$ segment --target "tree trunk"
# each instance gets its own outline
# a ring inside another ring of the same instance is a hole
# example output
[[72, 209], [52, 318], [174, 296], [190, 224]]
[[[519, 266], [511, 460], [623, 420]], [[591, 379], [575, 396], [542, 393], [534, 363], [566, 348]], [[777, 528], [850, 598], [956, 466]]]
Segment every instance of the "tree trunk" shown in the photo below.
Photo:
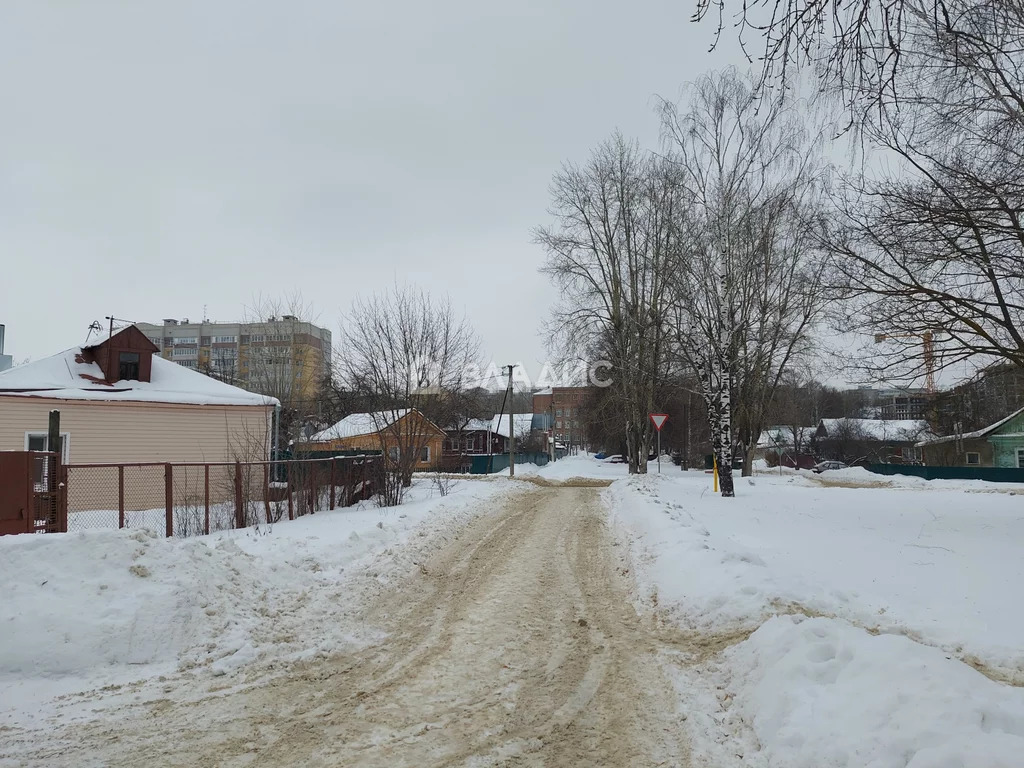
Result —
[[719, 358], [717, 367], [721, 374], [718, 383], [718, 404], [719, 432], [718, 445], [719, 449], [718, 466], [721, 495], [725, 497], [735, 497], [732, 467], [731, 395], [730, 378], [727, 373], [729, 367]]
[[750, 446], [747, 446], [744, 455], [742, 471], [742, 476], [747, 477], [752, 475], [752, 465], [754, 452]]

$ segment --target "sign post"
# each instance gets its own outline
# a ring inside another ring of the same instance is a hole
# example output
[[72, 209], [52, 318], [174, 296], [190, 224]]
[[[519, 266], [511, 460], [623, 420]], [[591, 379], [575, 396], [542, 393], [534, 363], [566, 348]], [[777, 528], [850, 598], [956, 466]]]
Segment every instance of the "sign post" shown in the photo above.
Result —
[[649, 416], [657, 431], [658, 443], [657, 458], [659, 475], [661, 472], [661, 442], [660, 438], [661, 430], [668, 418], [668, 414], [660, 413], [651, 413]]

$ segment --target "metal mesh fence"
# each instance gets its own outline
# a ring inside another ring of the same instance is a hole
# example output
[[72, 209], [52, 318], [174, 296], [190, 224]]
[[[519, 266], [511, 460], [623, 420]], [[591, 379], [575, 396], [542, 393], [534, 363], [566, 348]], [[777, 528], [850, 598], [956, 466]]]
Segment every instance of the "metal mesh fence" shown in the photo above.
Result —
[[186, 537], [235, 528], [272, 524], [318, 511], [351, 505], [376, 493], [383, 468], [381, 456], [350, 456], [324, 459], [226, 463], [102, 464], [66, 465], [64, 501], [69, 531], [103, 528], [147, 528], [167, 536]]

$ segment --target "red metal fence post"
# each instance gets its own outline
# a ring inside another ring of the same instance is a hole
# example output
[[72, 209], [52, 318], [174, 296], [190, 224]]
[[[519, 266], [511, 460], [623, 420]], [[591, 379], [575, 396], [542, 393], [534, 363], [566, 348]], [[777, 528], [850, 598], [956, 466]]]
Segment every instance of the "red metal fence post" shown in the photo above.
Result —
[[210, 467], [208, 463], [204, 467], [204, 505], [205, 509], [204, 520], [204, 534], [208, 535], [210, 532]]
[[234, 488], [235, 494], [235, 528], [245, 528], [242, 475], [242, 466], [240, 461], [235, 461], [235, 468]]
[[119, 529], [125, 528], [125, 498], [124, 475], [124, 464], [118, 465], [118, 499], [119, 521]]
[[332, 457], [331, 461], [330, 482], [330, 497], [329, 508], [334, 511], [336, 504], [336, 491], [335, 487], [336, 481], [336, 458]]
[[173, 469], [171, 463], [165, 463], [165, 508], [166, 512], [165, 523], [165, 532], [167, 537], [173, 537]]

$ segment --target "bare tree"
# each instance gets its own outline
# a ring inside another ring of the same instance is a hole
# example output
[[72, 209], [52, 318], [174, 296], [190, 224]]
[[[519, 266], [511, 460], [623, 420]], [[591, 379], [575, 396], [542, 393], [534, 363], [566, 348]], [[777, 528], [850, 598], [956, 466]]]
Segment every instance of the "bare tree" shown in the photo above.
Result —
[[536, 238], [548, 254], [544, 270], [562, 290], [562, 303], [555, 314], [559, 336], [584, 357], [595, 353], [611, 364], [612, 391], [618, 402], [618, 428], [625, 444], [630, 473], [645, 473], [653, 434], [648, 415], [656, 407], [655, 388], [665, 374], [669, 271], [680, 233], [673, 223], [678, 215], [679, 197], [674, 171], [667, 163], [617, 134], [596, 149], [585, 166], [567, 164], [551, 183], [553, 225], [536, 230]]
[[338, 379], [364, 403], [371, 406], [376, 428], [384, 437], [388, 463], [404, 488], [411, 484], [412, 474], [434, 434], [431, 428], [449, 424], [463, 410], [465, 391], [477, 383], [474, 371], [479, 371], [479, 341], [466, 319], [457, 317], [447, 299], [436, 299], [415, 288], [396, 285], [386, 291], [355, 300], [343, 323], [341, 353], [337, 362]]
[[[727, 25], [737, 29], [740, 43], [750, 62], [757, 59], [763, 64], [759, 87], [778, 91], [792, 84], [794, 71], [807, 66], [816, 72], [821, 89], [842, 99], [852, 124], [858, 126], [878, 110], [898, 104], [904, 96], [901, 86], [905, 81], [905, 66], [921, 30], [951, 24], [959, 11], [973, 0], [814, 0], [695, 0], [694, 22], [704, 22], [712, 18], [717, 24], [712, 47], [718, 44]], [[760, 39], [760, 51], [752, 54], [749, 45], [750, 34]], [[993, 4], [1010, 9], [1018, 0], [996, 0]]]
[[697, 375], [708, 411], [724, 496], [733, 496], [734, 411], [740, 418], [739, 440], [745, 448], [744, 474], [750, 473], [753, 445], [765, 424], [768, 406], [785, 370], [807, 348], [809, 333], [824, 304], [818, 278], [822, 263], [815, 248], [815, 231], [821, 224], [814, 198], [822, 183], [822, 169], [797, 115], [775, 102], [758, 109], [751, 85], [732, 70], [703, 77], [691, 87], [689, 105], [683, 111], [665, 102], [662, 112], [669, 153], [688, 203], [677, 225], [686, 242], [673, 266], [674, 328], [677, 354]]
[[836, 284], [851, 302], [844, 329], [885, 336], [886, 345], [867, 372], [876, 376], [912, 378], [969, 360], [980, 367], [999, 359], [1024, 368], [1024, 83], [1024, 6], [1004, 0], [960, 1], [941, 5], [942, 17], [910, 39], [916, 45], [907, 55], [899, 85], [905, 99], [900, 109], [886, 108], [868, 134], [896, 168], [886, 173], [851, 175], [835, 203], [839, 213], [825, 243], [835, 256]]

